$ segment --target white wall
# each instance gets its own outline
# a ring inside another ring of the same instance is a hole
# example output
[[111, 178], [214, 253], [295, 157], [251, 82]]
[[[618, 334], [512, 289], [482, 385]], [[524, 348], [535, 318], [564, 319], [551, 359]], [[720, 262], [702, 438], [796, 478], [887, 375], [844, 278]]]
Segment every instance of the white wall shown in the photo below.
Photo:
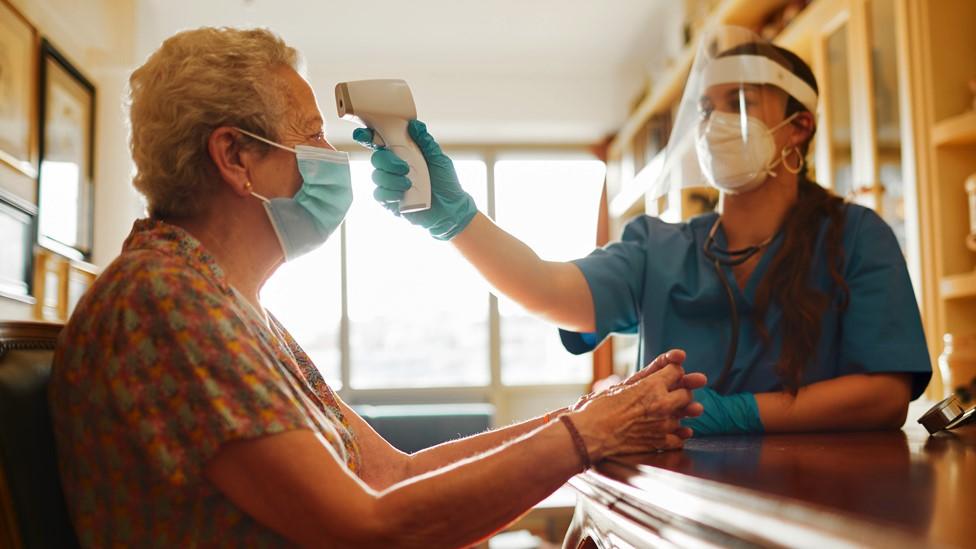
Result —
[[[415, 72], [409, 78], [418, 113], [418, 118], [427, 122], [433, 135], [443, 144], [588, 144], [597, 142], [610, 133], [625, 114], [618, 81], [604, 76], [578, 75], [490, 75], [433, 73]], [[337, 119], [333, 91], [338, 81], [395, 76], [397, 71], [359, 67], [333, 66], [309, 66], [308, 75], [326, 120], [326, 132], [331, 142], [338, 146], [350, 145], [354, 124]]]
[[669, 0], [616, 0], [607, 4], [585, 0], [493, 0], [489, 2], [459, 2], [448, 0], [382, 1], [365, 3], [303, 2], [300, 12], [291, 8], [298, 4], [233, 0], [137, 0], [137, 53], [141, 58], [156, 49], [162, 40], [180, 30], [204, 25], [267, 26], [301, 51], [308, 62], [308, 74], [326, 118], [328, 136], [335, 145], [351, 145], [351, 124], [336, 120], [333, 93], [335, 82], [362, 78], [399, 77], [410, 81], [421, 119], [427, 121], [433, 134], [444, 144], [598, 143], [620, 126], [653, 65], [676, 32], [658, 28], [680, 2]]

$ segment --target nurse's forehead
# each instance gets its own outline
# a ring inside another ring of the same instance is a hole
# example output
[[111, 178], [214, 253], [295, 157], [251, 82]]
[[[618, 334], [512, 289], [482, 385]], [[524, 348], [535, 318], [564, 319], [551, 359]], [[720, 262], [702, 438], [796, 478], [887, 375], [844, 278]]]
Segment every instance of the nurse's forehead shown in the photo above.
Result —
[[730, 83], [728, 84], [719, 84], [707, 88], [702, 96], [702, 99], [722, 99], [737, 98], [741, 92], [758, 92], [762, 90], [763, 86], [759, 84], [741, 83]]

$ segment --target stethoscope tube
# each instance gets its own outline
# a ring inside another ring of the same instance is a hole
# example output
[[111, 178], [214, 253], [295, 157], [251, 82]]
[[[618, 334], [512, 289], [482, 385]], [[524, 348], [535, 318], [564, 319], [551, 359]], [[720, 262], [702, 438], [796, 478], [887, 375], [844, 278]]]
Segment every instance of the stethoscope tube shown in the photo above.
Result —
[[740, 265], [747, 261], [772, 242], [775, 235], [771, 236], [762, 243], [737, 250], [727, 250], [715, 247], [714, 238], [721, 219], [719, 216], [712, 226], [703, 246], [703, 255], [712, 262], [719, 279], [725, 289], [732, 321], [731, 326], [731, 339], [726, 354], [724, 365], [718, 380], [713, 387], [718, 393], [725, 393], [737, 351], [740, 327], [740, 320], [734, 293], [731, 285], [723, 269], [723, 265], [731, 267]]

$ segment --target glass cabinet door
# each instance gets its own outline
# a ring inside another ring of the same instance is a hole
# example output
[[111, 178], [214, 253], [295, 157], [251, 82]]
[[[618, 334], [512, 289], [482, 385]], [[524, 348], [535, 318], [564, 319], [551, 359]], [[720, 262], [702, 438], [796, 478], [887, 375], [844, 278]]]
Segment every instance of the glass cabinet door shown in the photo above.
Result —
[[827, 153], [824, 171], [817, 171], [839, 196], [850, 196], [854, 188], [853, 176], [852, 132], [850, 80], [849, 72], [850, 60], [848, 30], [848, 22], [845, 21], [824, 37], [824, 74], [826, 81], [827, 94], [825, 108], [827, 118], [825, 126], [827, 143], [822, 143]]
[[873, 106], [874, 142], [874, 178], [873, 185], [862, 187], [858, 195], [866, 195], [870, 204], [893, 229], [903, 250], [906, 246], [906, 221], [905, 184], [903, 174], [899, 87], [899, 73], [897, 39], [896, 9], [893, 0], [871, 0], [867, 6], [866, 12], [869, 41], [872, 85], [869, 101]]

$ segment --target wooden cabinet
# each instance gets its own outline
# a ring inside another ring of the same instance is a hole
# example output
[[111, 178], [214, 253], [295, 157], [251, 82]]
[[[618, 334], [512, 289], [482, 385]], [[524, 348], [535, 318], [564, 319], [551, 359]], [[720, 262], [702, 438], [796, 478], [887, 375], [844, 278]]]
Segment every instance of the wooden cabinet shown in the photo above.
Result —
[[[776, 41], [810, 61], [821, 86], [821, 107], [815, 153], [816, 180], [851, 200], [875, 209], [895, 231], [905, 255], [922, 310], [932, 361], [942, 352], [942, 337], [944, 333], [976, 334], [976, 255], [965, 247], [969, 224], [964, 181], [976, 171], [976, 115], [968, 82], [976, 76], [976, 3], [969, 0], [818, 0]], [[941, 397], [945, 391], [936, 369], [928, 394], [932, 398]]]
[[922, 295], [918, 186], [914, 172], [911, 118], [902, 114], [911, 111], [911, 96], [905, 93], [910, 75], [906, 70], [909, 52], [905, 46], [910, 36], [902, 0], [822, 0], [812, 5], [793, 29], [789, 29], [777, 42], [801, 55], [811, 63], [821, 89], [818, 132], [815, 140], [814, 161], [816, 180], [851, 201], [876, 210], [892, 228], [905, 254], [918, 296]]
[[[965, 242], [969, 227], [969, 215], [965, 189], [965, 180], [976, 172], [976, 114], [973, 94], [968, 84], [976, 75], [976, 4], [971, 0], [905, 0], [902, 9], [908, 22], [909, 40], [907, 45], [911, 92], [911, 114], [915, 127], [913, 149], [919, 184], [918, 193], [921, 213], [923, 300], [930, 350], [934, 356], [941, 352], [942, 333], [976, 334], [976, 254], [968, 249]], [[929, 395], [940, 394], [946, 389], [934, 382]]]

